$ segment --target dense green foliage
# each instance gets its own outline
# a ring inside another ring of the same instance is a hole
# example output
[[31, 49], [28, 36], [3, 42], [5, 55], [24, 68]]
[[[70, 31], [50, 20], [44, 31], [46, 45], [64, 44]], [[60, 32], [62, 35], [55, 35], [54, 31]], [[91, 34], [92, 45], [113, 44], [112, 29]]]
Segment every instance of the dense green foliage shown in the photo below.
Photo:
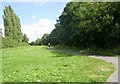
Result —
[[11, 7], [12, 6], [7, 6], [9, 7], [5, 7], [4, 12], [3, 18], [4, 22], [5, 32], [5, 36], [8, 36], [12, 38], [13, 39], [14, 39], [19, 42], [22, 42], [22, 38], [21, 27], [19, 17], [16, 15]]
[[5, 36], [7, 37], [2, 37], [2, 48], [6, 48], [19, 46], [28, 46], [28, 44], [24, 42], [19, 42], [15, 40], [14, 40], [10, 37]]
[[120, 45], [120, 2], [99, 2], [69, 2], [64, 9], [62, 13], [59, 18], [59, 19], [55, 25], [56, 28], [52, 31], [49, 37], [49, 39], [52, 44], [56, 44], [71, 45], [79, 47], [87, 48], [90, 47], [107, 48], [118, 47], [116, 46]]
[[41, 39], [42, 40], [42, 44], [47, 45], [48, 43], [48, 38], [49, 34], [44, 34]]
[[110, 75], [114, 70], [114, 65], [98, 59], [93, 58], [86, 56], [76, 55], [72, 54], [62, 53], [50, 50], [45, 46], [27, 46], [29, 47], [12, 48], [2, 49], [2, 72], [3, 70], [2, 75], [3, 75], [1, 80], [3, 80], [3, 82], [92, 82], [91, 84], [95, 84], [93, 82], [105, 82]]
[[32, 45], [36, 45], [39, 46], [37, 45], [41, 46], [42, 44], [42, 39], [38, 38], [37, 38], [35, 42], [33, 41], [30, 43], [28, 44]]
[[11, 6], [10, 5], [7, 7], [5, 7], [4, 11], [3, 9], [4, 13], [3, 17], [5, 32], [5, 37], [2, 38], [3, 43], [2, 41], [2, 43], [3, 47], [2, 45], [3, 48], [7, 47], [11, 47], [18, 46], [21, 44], [26, 44], [22, 42], [26, 42], [27, 44], [28, 40], [28, 39], [26, 35], [25, 34], [23, 35], [21, 30], [21, 26], [19, 17], [15, 14]]
[[24, 34], [22, 40], [22, 42], [28, 43], [29, 39], [28, 39], [26, 34]]

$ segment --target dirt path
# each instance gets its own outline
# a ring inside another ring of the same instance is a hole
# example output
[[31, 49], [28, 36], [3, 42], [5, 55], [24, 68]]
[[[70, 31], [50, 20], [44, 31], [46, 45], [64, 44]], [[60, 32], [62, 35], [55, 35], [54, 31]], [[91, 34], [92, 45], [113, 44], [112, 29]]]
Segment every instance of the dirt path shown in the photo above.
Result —
[[[104, 56], [100, 56], [96, 55], [98, 56], [94, 55], [89, 55], [89, 57], [91, 57], [104, 60], [104, 61], [114, 64], [116, 69], [107, 80], [106, 82], [118, 82], [118, 57], [110, 57], [106, 56], [108, 57]], [[64, 50], [62, 50], [51, 48], [51, 50], [54, 50], [58, 52], [62, 52], [72, 54], [82, 55], [81, 54], [80, 52], [75, 52]], [[120, 70], [120, 69], [119, 68], [119, 70]], [[119, 75], [119, 77], [120, 77], [120, 76]]]

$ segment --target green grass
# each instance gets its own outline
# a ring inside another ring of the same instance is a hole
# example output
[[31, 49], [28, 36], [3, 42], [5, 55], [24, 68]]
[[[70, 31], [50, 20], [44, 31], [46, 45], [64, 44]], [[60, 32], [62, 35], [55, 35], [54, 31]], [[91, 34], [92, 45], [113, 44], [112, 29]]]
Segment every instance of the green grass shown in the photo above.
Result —
[[58, 45], [53, 47], [57, 48], [55, 49], [60, 49], [69, 51], [80, 52], [83, 54], [91, 55], [95, 55], [108, 56], [116, 56], [114, 57], [119, 56], [120, 56], [120, 47], [113, 49], [98, 49], [94, 47], [92, 48], [83, 49], [77, 48], [73, 46], [68, 46]]
[[112, 74], [115, 69], [113, 64], [100, 60], [93, 58], [92, 58], [85, 56], [75, 55], [57, 52], [52, 50], [50, 50], [45, 46], [26, 46], [28, 47], [12, 48], [2, 49], [2, 66], [3, 64], [2, 71], [3, 77], [2, 81], [5, 82], [105, 82], [110, 75]]

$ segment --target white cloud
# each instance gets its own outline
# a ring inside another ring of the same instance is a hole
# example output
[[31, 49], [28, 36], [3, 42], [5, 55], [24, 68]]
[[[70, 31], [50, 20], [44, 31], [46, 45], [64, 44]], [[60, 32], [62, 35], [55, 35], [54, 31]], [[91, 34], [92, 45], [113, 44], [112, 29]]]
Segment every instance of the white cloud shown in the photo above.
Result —
[[45, 19], [40, 19], [38, 22], [31, 25], [22, 25], [21, 28], [23, 33], [24, 33], [28, 36], [29, 40], [29, 42], [34, 41], [38, 38], [41, 38], [42, 37], [44, 33], [51, 33], [51, 32], [55, 27], [54, 26], [55, 22], [54, 21], [47, 18], [43, 18]]
[[41, 2], [35, 1], [35, 5], [36, 4], [40, 6], [44, 5], [46, 2], [40, 1]]
[[31, 16], [32, 19], [36, 19], [36, 16]]
[[[33, 24], [29, 25], [21, 25], [22, 34], [23, 33], [25, 33], [29, 39], [29, 42], [34, 41], [38, 38], [40, 38], [44, 35], [42, 34], [48, 33], [49, 35], [54, 28], [56, 27], [54, 25], [55, 23], [56, 22], [47, 18], [43, 18], [45, 19], [41, 19], [37, 22]], [[2, 28], [3, 37], [4, 35], [4, 26], [2, 25], [0, 25], [0, 28]]]

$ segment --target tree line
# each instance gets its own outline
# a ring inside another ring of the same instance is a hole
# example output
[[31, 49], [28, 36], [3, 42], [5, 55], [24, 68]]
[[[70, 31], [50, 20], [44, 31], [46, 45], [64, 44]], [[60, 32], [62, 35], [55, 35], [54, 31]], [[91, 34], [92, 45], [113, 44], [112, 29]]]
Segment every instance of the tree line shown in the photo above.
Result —
[[[3, 38], [2, 33], [0, 30], [1, 36], [0, 34], [0, 38], [2, 38], [2, 48], [14, 47], [19, 46], [24, 46], [28, 45], [28, 43], [29, 39], [26, 34], [23, 34], [21, 30], [21, 26], [19, 17], [15, 14], [13, 8], [9, 5], [8, 7], [4, 7], [6, 8], [2, 11], [4, 12], [3, 19], [5, 31], [4, 30], [5, 35]], [[34, 42], [29, 43], [31, 45], [47, 45], [48, 43], [48, 39], [49, 33], [48, 35], [47, 33], [43, 35], [42, 38], [39, 38]]]
[[120, 2], [68, 2], [62, 13], [59, 17], [56, 24], [55, 23], [55, 28], [51, 33], [48, 38], [48, 41], [52, 43], [53, 44], [58, 44], [63, 45], [74, 46], [84, 48], [94, 47], [101, 48], [114, 48], [120, 45]]
[[33, 45], [39, 46], [38, 45], [40, 46], [43, 45], [48, 45], [49, 41], [48, 40], [49, 34], [45, 33], [42, 37], [43, 38], [38, 38], [34, 41], [33, 41], [30, 43], [28, 44]]
[[[94, 47], [101, 48], [114, 48], [118, 46], [120, 46], [120, 2], [68, 2], [66, 5], [66, 6], [60, 16], [55, 25], [55, 29], [49, 34], [44, 34], [42, 38], [38, 38], [35, 42], [31, 42], [30, 45], [46, 45], [50, 42], [52, 44], [57, 44], [70, 46], [74, 46], [84, 48]], [[29, 39], [28, 39], [26, 34], [23, 34], [21, 30], [21, 26], [19, 17], [15, 14], [11, 6], [10, 5], [7, 7], [5, 7], [4, 11], [3, 9], [4, 14], [3, 17], [5, 32], [5, 37], [2, 37], [2, 43], [3, 43], [2, 47], [12, 47], [22, 45], [26, 45], [26, 42], [27, 44]]]
[[21, 28], [20, 20], [18, 16], [14, 13], [14, 11], [10, 5], [8, 7], [4, 7], [6, 8], [2, 11], [4, 12], [3, 19], [5, 32], [4, 30], [5, 34], [5, 35], [6, 36], [2, 37], [2, 48], [13, 47], [18, 46], [27, 45], [27, 44], [29, 40], [27, 37], [27, 35], [22, 33]]

